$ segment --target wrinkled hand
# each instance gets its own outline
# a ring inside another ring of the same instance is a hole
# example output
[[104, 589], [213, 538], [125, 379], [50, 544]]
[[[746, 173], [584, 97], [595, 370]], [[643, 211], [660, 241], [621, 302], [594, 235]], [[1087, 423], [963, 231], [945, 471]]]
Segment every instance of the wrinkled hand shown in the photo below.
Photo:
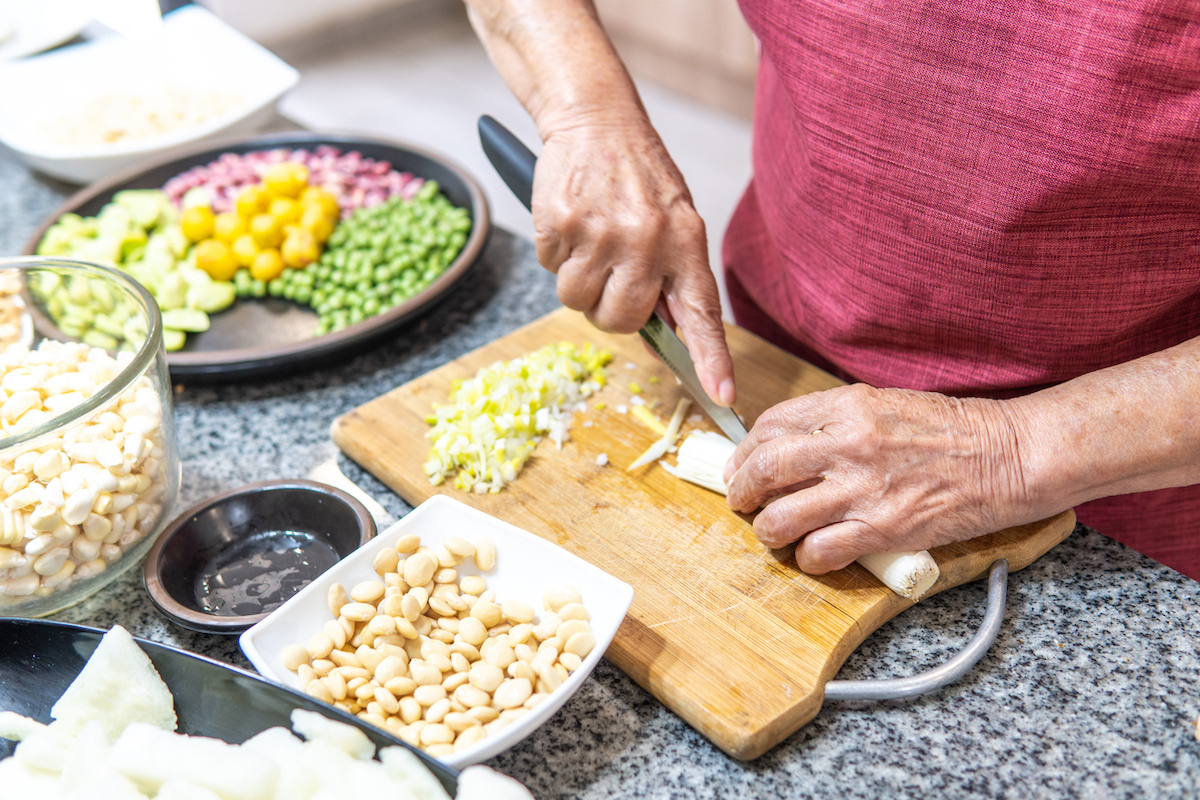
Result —
[[854, 385], [811, 394], [781, 403], [763, 414], [725, 467], [730, 507], [750, 514], [772, 497], [781, 496], [757, 514], [753, 530], [763, 543], [775, 549], [796, 541], [796, 562], [805, 573], [820, 574], [843, 567], [866, 553], [926, 549], [1041, 518], [1028, 501], [1020, 455], [1018, 423], [1002, 401], [952, 398], [937, 394]]
[[730, 406], [735, 399], [732, 365], [725, 340], [717, 286], [708, 263], [704, 224], [695, 209], [683, 179], [650, 123], [637, 120], [619, 124], [584, 124], [560, 127], [547, 136], [535, 172], [532, 202], [538, 260], [557, 276], [558, 296], [565, 306], [584, 312], [589, 320], [603, 330], [630, 334], [640, 328], [656, 307], [681, 328], [705, 390], [716, 401]]

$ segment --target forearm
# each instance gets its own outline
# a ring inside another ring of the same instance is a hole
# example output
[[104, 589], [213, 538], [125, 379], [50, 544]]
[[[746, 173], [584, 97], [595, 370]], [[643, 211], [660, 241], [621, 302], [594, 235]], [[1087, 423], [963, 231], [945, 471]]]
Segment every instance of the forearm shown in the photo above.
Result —
[[1021, 477], [1033, 512], [1049, 514], [1099, 497], [1200, 483], [1200, 337], [1146, 357], [1088, 374], [1046, 390], [1007, 402], [1020, 451]]
[[542, 140], [548, 140], [555, 132], [581, 124], [620, 124], [621, 120], [642, 124], [646, 118], [634, 85], [601, 26], [591, 0], [466, 0], [470, 20], [499, 72], [538, 125]]

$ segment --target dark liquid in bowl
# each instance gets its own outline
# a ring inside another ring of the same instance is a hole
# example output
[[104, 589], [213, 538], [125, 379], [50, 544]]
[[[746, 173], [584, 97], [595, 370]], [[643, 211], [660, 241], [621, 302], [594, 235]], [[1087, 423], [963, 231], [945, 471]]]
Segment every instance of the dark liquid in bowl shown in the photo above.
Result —
[[266, 531], [242, 540], [206, 564], [196, 577], [194, 591], [199, 607], [205, 611], [220, 616], [244, 616], [272, 611], [325, 571], [338, 562], [339, 556], [331, 546], [307, 533], [288, 531]]

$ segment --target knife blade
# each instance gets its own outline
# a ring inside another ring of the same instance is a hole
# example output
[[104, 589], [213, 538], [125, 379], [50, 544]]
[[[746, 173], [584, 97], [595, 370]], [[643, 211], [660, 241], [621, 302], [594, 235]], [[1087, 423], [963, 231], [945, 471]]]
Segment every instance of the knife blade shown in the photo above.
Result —
[[[684, 388], [697, 403], [734, 443], [740, 443], [747, 434], [747, 429], [733, 409], [721, 406], [712, 401], [704, 390], [697, 375], [692, 357], [684, 344], [660, 315], [655, 311], [639, 333], [650, 347], [674, 373]], [[527, 209], [531, 209], [533, 180], [536, 158], [532, 152], [504, 126], [489, 115], [480, 116], [478, 124], [479, 135], [484, 152], [505, 183]]]

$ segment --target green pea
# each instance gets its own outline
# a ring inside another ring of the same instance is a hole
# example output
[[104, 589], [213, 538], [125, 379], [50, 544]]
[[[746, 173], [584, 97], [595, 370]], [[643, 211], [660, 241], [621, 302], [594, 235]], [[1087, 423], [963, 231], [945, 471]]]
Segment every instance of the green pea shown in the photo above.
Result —
[[240, 297], [249, 293], [253, 279], [248, 269], [242, 268], [237, 271], [234, 276], [234, 281], [235, 287]]

